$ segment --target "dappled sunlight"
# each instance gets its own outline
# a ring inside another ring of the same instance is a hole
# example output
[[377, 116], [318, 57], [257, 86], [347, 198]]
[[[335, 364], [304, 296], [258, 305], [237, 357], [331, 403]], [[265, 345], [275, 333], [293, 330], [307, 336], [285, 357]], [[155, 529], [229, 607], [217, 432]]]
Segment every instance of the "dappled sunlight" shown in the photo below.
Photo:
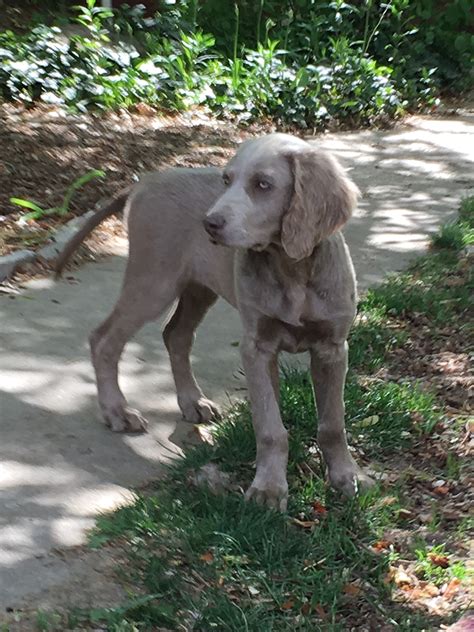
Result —
[[[180, 447], [194, 427], [181, 419], [168, 357], [161, 336], [163, 321], [149, 324], [127, 345], [120, 367], [120, 384], [131, 406], [138, 408], [149, 420], [149, 433], [126, 435], [113, 433], [105, 427], [98, 408], [95, 381], [88, 344], [89, 333], [104, 319], [119, 294], [125, 260], [121, 256], [86, 265], [71, 275], [74, 282], [29, 283], [13, 300], [2, 296], [0, 311], [2, 351], [0, 358], [0, 391], [2, 427], [0, 501], [2, 508], [0, 519], [0, 582], [11, 585], [20, 581], [35, 590], [35, 572], [53, 583], [61, 561], [50, 558], [51, 549], [83, 543], [96, 515], [131, 499], [128, 489], [159, 477], [163, 466], [180, 454]], [[234, 390], [242, 385], [242, 379], [232, 378], [240, 366], [239, 349], [230, 344], [239, 339], [239, 319], [236, 312], [223, 304], [216, 308], [219, 327], [215, 328], [216, 316], [206, 319], [199, 333], [194, 352], [197, 377], [206, 393], [226, 405]]]
[[50, 483], [52, 475], [54, 475], [55, 484], [59, 486], [72, 484], [76, 472], [69, 470], [64, 470], [56, 464], [47, 466], [32, 465], [15, 461], [3, 460], [0, 466], [0, 484], [2, 488], [17, 487], [30, 484], [33, 480], [35, 486]]
[[472, 176], [472, 162], [474, 158], [472, 139], [474, 124], [465, 121], [457, 128], [464, 136], [456, 136], [456, 142], [452, 143], [448, 128], [453, 119], [411, 118], [409, 124], [387, 131], [374, 130], [325, 135], [313, 140], [317, 146], [333, 151], [339, 158], [361, 190], [362, 197], [353, 218], [343, 230], [352, 254], [360, 288], [364, 289], [382, 279], [387, 272], [402, 269], [415, 256], [422, 253], [429, 243], [430, 234], [434, 233], [440, 224], [454, 217], [461, 197], [467, 193], [474, 184]]
[[[107, 316], [119, 293], [126, 259], [124, 247], [118, 255], [65, 274], [66, 280], [37, 279], [12, 298], [0, 296], [1, 343], [0, 380], [2, 439], [0, 446], [1, 514], [0, 518], [1, 582], [11, 583], [26, 577], [43, 562], [37, 558], [54, 548], [82, 543], [97, 514], [130, 500], [129, 488], [157, 478], [162, 472], [161, 465], [175, 459], [194, 427], [181, 419], [168, 357], [161, 336], [164, 318], [143, 328], [125, 349], [120, 368], [120, 385], [131, 406], [140, 410], [149, 421], [148, 434], [126, 435], [112, 433], [105, 427], [98, 408], [94, 374], [89, 355], [88, 335]], [[429, 233], [451, 216], [472, 176], [462, 153], [437, 140], [435, 127], [322, 135], [312, 140], [319, 146], [335, 152], [361, 190], [363, 199], [344, 232], [350, 247], [361, 288], [379, 282], [386, 272], [402, 267], [426, 246]], [[43, 159], [57, 178], [55, 192], [84, 166], [108, 169], [110, 176], [105, 184], [91, 183], [91, 190], [77, 201], [86, 206], [113, 192], [136, 173], [169, 165], [224, 164], [238, 141], [252, 134], [232, 129], [225, 137], [206, 125], [180, 127], [170, 122], [167, 127], [153, 129], [154, 121], [131, 118], [124, 123], [117, 118], [115, 131], [103, 122], [74, 123], [72, 135], [67, 137], [65, 121], [39, 122], [34, 132], [39, 165]], [[246, 394], [238, 345], [241, 329], [238, 313], [220, 301], [200, 326], [192, 355], [196, 376], [205, 394], [225, 407]], [[44, 200], [44, 190], [31, 192], [26, 184], [22, 190], [8, 192]], [[62, 143], [64, 151], [52, 155], [48, 148]], [[431, 362], [440, 364], [451, 359], [432, 357]], [[44, 189], [52, 186], [49, 174], [44, 181]], [[28, 182], [25, 173], [18, 174], [22, 183]], [[37, 161], [27, 167], [36, 170]]]
[[431, 162], [428, 164], [423, 159], [405, 158], [401, 159], [397, 158], [387, 158], [379, 161], [378, 164], [380, 168], [389, 169], [393, 172], [394, 170], [400, 175], [413, 178], [421, 174], [428, 174], [436, 177], [437, 180], [448, 179], [452, 176], [452, 172], [446, 165], [441, 162]]

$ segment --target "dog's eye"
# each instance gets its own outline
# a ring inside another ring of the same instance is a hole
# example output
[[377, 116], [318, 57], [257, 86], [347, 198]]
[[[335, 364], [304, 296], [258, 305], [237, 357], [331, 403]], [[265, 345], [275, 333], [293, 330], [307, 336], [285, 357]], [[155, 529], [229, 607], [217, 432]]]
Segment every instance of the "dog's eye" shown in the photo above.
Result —
[[256, 184], [257, 184], [257, 188], [264, 191], [268, 190], [271, 188], [271, 184], [268, 181], [264, 180], [258, 180]]
[[225, 186], [228, 186], [230, 183], [230, 178], [228, 174], [224, 173], [222, 177], [223, 181]]

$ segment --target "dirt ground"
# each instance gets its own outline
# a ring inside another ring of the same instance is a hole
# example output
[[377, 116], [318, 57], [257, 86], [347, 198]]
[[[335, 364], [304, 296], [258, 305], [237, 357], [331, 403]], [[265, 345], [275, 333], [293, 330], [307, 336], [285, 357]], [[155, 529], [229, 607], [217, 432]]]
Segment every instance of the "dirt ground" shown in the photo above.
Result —
[[[33, 249], [45, 242], [54, 227], [70, 219], [73, 214], [82, 214], [108, 198], [145, 172], [172, 166], [191, 167], [209, 165], [222, 166], [230, 156], [237, 143], [255, 133], [253, 129], [243, 130], [229, 123], [220, 123], [200, 116], [168, 118], [160, 118], [124, 112], [107, 114], [102, 117], [88, 116], [65, 116], [61, 111], [42, 109], [30, 111], [3, 104], [0, 111], [0, 254], [7, 254], [26, 245]], [[34, 201], [46, 208], [55, 207], [62, 202], [65, 191], [72, 182], [92, 169], [102, 169], [108, 174], [105, 180], [95, 179], [78, 190], [72, 201], [70, 214], [62, 218], [52, 216], [20, 226], [14, 223], [25, 211], [8, 201], [13, 197]]]

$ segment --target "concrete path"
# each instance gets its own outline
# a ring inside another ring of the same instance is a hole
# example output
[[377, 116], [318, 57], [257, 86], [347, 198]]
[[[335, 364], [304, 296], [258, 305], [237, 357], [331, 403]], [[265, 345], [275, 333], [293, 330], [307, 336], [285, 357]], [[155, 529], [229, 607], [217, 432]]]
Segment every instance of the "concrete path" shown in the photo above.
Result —
[[[139, 436], [121, 436], [110, 433], [100, 422], [96, 407], [95, 388], [86, 340], [90, 330], [108, 313], [117, 295], [125, 262], [125, 244], [119, 245], [116, 256], [97, 264], [84, 265], [69, 281], [36, 280], [14, 298], [0, 294], [0, 409], [1, 427], [0, 450], [0, 617], [5, 608], [55, 586], [63, 586], [75, 571], [56, 550], [82, 543], [98, 512], [118, 504], [130, 496], [129, 489], [159, 475], [160, 465], [178, 451], [183, 437], [190, 431], [190, 426], [180, 420], [169, 365], [157, 325], [147, 326], [128, 347], [122, 363], [122, 384], [131, 404], [140, 408], [151, 420], [150, 434]], [[320, 145], [335, 152], [348, 167], [363, 193], [363, 200], [346, 233], [362, 289], [381, 280], [388, 272], [400, 269], [426, 246], [427, 236], [456, 211], [460, 197], [472, 187], [474, 151], [474, 119], [467, 114], [459, 118], [439, 119], [417, 118], [399, 129], [384, 132], [372, 131], [327, 135], [315, 139]], [[222, 402], [230, 401], [244, 385], [240, 374], [238, 349], [230, 343], [238, 340], [240, 328], [237, 314], [221, 302], [211, 312], [200, 329], [194, 353], [195, 371], [207, 395]]]

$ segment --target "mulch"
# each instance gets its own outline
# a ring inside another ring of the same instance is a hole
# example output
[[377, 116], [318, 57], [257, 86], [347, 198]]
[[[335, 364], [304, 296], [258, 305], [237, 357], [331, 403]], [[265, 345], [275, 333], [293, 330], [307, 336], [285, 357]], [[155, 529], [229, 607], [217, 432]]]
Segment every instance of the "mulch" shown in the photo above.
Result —
[[[95, 208], [143, 173], [172, 166], [188, 167], [221, 166], [229, 159], [238, 143], [254, 134], [256, 128], [240, 128], [233, 123], [216, 121], [199, 112], [178, 116], [157, 116], [155, 111], [142, 105], [136, 113], [126, 111], [110, 112], [100, 115], [67, 115], [61, 110], [43, 107], [30, 110], [4, 103], [0, 107], [0, 256], [25, 248], [36, 250], [46, 243], [54, 229], [74, 217]], [[71, 183], [92, 169], [100, 169], [106, 172], [105, 179], [93, 179], [76, 192], [67, 215], [60, 217], [53, 215], [23, 223], [18, 221], [26, 212], [10, 202], [11, 196], [33, 201], [46, 209], [61, 204], [65, 192]], [[271, 126], [261, 125], [258, 130], [267, 129]]]

